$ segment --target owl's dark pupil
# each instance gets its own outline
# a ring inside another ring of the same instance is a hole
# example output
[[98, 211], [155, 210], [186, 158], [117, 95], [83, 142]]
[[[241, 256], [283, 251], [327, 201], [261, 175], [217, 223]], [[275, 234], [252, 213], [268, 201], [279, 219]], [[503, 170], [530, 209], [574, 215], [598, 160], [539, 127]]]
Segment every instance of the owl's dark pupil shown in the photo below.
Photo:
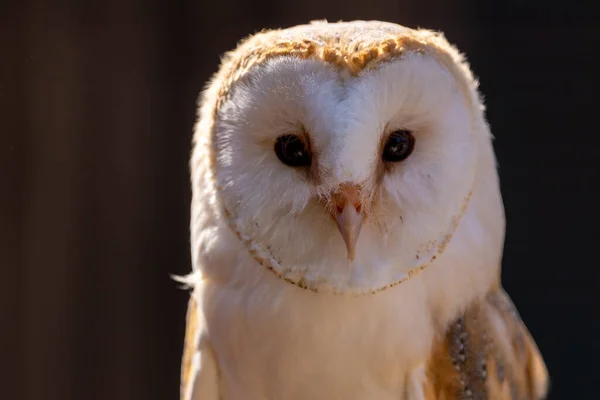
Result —
[[291, 166], [309, 166], [311, 163], [311, 155], [304, 142], [298, 135], [284, 135], [277, 138], [274, 149], [277, 156], [282, 163]]
[[392, 133], [389, 137], [385, 145], [382, 154], [383, 161], [394, 162], [402, 161], [407, 158], [412, 152], [414, 145], [414, 137], [408, 130], [400, 130]]
[[408, 144], [406, 140], [398, 138], [393, 138], [391, 142], [392, 142], [389, 148], [389, 152], [393, 154], [400, 154], [405, 151], [405, 150], [408, 146]]

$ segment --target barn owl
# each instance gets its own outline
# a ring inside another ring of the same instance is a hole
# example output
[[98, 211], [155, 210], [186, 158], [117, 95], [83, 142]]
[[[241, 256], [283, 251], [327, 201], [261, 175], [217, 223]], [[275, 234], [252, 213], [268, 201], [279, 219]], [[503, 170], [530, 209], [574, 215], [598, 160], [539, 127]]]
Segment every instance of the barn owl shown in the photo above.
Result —
[[286, 29], [263, 31], [246, 39], [223, 59], [221, 67], [201, 96], [190, 165], [193, 191], [190, 223], [193, 272], [184, 279], [191, 287], [181, 378], [181, 398], [186, 400], [403, 399], [543, 399], [548, 389], [548, 373], [538, 348], [500, 282], [505, 223], [491, 136], [476, 82], [465, 59], [440, 33], [375, 21], [338, 22], [319, 21]]

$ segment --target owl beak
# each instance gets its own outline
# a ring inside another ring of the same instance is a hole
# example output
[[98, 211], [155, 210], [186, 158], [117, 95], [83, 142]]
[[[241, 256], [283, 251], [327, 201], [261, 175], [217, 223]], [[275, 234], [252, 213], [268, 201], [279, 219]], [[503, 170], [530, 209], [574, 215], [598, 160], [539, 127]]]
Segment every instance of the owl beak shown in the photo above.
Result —
[[332, 200], [334, 207], [334, 217], [347, 249], [347, 255], [349, 260], [353, 261], [355, 257], [355, 249], [357, 241], [361, 228], [363, 217], [362, 205], [358, 196], [360, 192], [356, 187], [343, 187], [333, 196]]

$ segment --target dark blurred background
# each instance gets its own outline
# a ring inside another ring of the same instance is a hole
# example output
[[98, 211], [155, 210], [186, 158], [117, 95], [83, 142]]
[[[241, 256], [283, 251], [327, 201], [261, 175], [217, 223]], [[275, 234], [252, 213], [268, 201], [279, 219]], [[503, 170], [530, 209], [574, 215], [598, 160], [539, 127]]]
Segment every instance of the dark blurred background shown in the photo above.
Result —
[[553, 378], [552, 399], [597, 399], [600, 350], [598, 240], [600, 236], [600, 172], [597, 141], [600, 28], [598, 8], [592, 2], [455, 0], [351, 0], [259, 1], [230, 0], [148, 1], [136, 0], [78, 1], [0, 1], [0, 284], [0, 308], [3, 320], [0, 330], [0, 399], [177, 399], [187, 295], [168, 276], [189, 272], [188, 228], [190, 193], [187, 168], [197, 95], [217, 67], [220, 54], [234, 47], [239, 39], [264, 27], [283, 27], [318, 19], [379, 19], [441, 30], [468, 55], [486, 98], [498, 158], [508, 221], [503, 281], [543, 352]]

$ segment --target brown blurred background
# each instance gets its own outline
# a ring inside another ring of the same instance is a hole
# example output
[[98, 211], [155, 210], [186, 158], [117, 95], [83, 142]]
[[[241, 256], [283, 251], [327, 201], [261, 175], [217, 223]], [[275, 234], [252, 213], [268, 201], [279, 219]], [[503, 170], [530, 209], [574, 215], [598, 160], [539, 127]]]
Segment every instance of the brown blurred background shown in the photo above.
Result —
[[508, 230], [504, 263], [504, 283], [546, 357], [553, 379], [552, 399], [597, 399], [599, 340], [600, 275], [596, 253], [599, 238], [600, 172], [597, 141], [598, 67], [595, 54], [600, 47], [599, 15], [592, 2], [458, 0], [451, 2], [440, 0], [305, 0], [144, 1], [140, 0], [74, 1], [0, 0], [0, 283], [0, 357], [0, 399], [175, 399], [178, 395], [179, 366], [187, 295], [168, 276], [189, 272], [188, 226], [190, 193], [187, 166], [197, 96], [207, 78], [216, 70], [220, 54], [233, 47], [239, 39], [264, 27], [288, 26], [316, 19], [379, 19], [441, 30], [468, 55], [487, 100], [489, 120], [494, 131], [508, 219]]

